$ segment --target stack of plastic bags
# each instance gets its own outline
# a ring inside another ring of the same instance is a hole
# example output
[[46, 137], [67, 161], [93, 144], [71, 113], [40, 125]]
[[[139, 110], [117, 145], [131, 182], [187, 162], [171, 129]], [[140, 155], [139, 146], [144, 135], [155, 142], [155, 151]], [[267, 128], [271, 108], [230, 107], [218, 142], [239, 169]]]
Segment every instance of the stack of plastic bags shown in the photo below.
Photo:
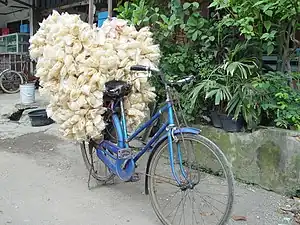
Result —
[[30, 40], [30, 52], [31, 58], [37, 61], [36, 76], [40, 77], [41, 93], [50, 96], [50, 103], [47, 109], [47, 114], [60, 125], [60, 130], [65, 138], [76, 140], [85, 140], [89, 138], [99, 138], [106, 125], [103, 116], [107, 109], [103, 107], [103, 94], [106, 82], [112, 80], [123, 80], [133, 84], [133, 91], [125, 100], [125, 105], [128, 129], [133, 130], [146, 118], [148, 110], [147, 104], [155, 100], [155, 90], [149, 83], [147, 78], [134, 79], [141, 74], [130, 72], [130, 67], [137, 64], [156, 67], [159, 62], [160, 55], [159, 46], [153, 44], [152, 34], [147, 27], [137, 31], [134, 26], [129, 26], [126, 21], [118, 19], [107, 20], [101, 28], [92, 27], [88, 24], [80, 20], [79, 15], [71, 15], [67, 13], [60, 14], [55, 11], [40, 24], [40, 28]]

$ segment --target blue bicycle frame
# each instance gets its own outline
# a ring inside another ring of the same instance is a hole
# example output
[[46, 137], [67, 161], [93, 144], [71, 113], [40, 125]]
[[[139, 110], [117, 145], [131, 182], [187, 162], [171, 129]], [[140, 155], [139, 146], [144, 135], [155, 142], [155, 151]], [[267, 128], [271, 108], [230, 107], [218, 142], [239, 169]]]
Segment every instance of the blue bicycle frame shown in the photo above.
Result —
[[[175, 171], [174, 160], [173, 141], [176, 135], [183, 133], [199, 134], [201, 132], [197, 129], [193, 128], [185, 128], [177, 129], [175, 126], [173, 105], [172, 101], [168, 100], [164, 106], [148, 121], [143, 124], [132, 134], [128, 137], [127, 131], [125, 113], [124, 114], [123, 98], [117, 103], [113, 104], [111, 108], [113, 112], [112, 117], [114, 127], [117, 133], [117, 140], [118, 138], [117, 146], [111, 147], [110, 142], [105, 140], [101, 142], [97, 150], [97, 154], [100, 159], [116, 174], [123, 180], [127, 181], [131, 178], [135, 170], [136, 163], [147, 151], [151, 151], [157, 149], [159, 145], [166, 140], [168, 141], [168, 147], [170, 158], [170, 164], [173, 176], [179, 186], [181, 182]], [[103, 149], [109, 149], [114, 153], [118, 154], [119, 149], [129, 149], [129, 142], [136, 138], [139, 134], [153, 124], [164, 112], [168, 112], [168, 119], [161, 127], [157, 132], [148, 142], [133, 158], [125, 160], [116, 158], [111, 152]], [[177, 152], [180, 165], [180, 169], [183, 176], [187, 179], [187, 176], [183, 168], [183, 164], [181, 156], [180, 148], [181, 147], [177, 146]], [[120, 106], [121, 110], [121, 116], [116, 110], [116, 106]], [[107, 156], [108, 156], [116, 161], [115, 164], [110, 161]], [[166, 134], [161, 137], [162, 133], [166, 133]]]

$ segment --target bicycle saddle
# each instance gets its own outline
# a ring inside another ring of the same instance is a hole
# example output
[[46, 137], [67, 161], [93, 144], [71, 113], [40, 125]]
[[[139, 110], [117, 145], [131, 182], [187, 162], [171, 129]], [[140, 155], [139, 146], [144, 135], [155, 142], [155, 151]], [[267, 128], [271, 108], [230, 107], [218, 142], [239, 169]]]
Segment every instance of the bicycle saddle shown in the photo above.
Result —
[[113, 80], [106, 83], [105, 84], [105, 90], [104, 94], [108, 97], [115, 99], [121, 98], [126, 96], [130, 94], [132, 86], [126, 82], [125, 81], [121, 81]]

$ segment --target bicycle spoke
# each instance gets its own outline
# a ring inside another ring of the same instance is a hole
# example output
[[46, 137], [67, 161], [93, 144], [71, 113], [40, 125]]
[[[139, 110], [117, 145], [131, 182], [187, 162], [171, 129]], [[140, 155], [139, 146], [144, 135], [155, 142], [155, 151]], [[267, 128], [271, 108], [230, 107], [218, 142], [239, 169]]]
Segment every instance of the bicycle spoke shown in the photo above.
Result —
[[[185, 215], [184, 211], [186, 199], [186, 195], [187, 196], [189, 191], [188, 190], [186, 191], [187, 195], [186, 193], [184, 200], [185, 198], [183, 205], [183, 210], [181, 218], [183, 217], [184, 225], [185, 225]], [[178, 224], [181, 224], [181, 220], [180, 218], [180, 223]]]
[[[172, 224], [178, 211], [179, 207], [180, 206], [182, 201], [184, 200], [182, 198], [179, 203], [178, 202], [177, 206], [174, 218], [173, 217]], [[174, 210], [172, 211], [171, 212], [167, 217], [169, 217], [169, 215], [173, 214], [171, 213], [175, 211]], [[185, 194], [186, 194], [186, 193], [185, 192]]]
[[[178, 185], [174, 180], [174, 178], [168, 178], [164, 176], [160, 175], [156, 175], [156, 174], [153, 176], [147, 174], [147, 176], [155, 178], [156, 177], [162, 178], [162, 179], [158, 181], [164, 181], [165, 179], [166, 183], [167, 183], [172, 185], [178, 187]], [[161, 183], [159, 182], [155, 181], [158, 183]]]
[[[205, 197], [206, 196], [211, 199], [216, 201], [224, 205], [227, 205], [225, 203], [218, 200], [214, 198], [207, 195], [204, 195]], [[198, 191], [196, 187], [195, 190], [198, 194], [199, 193], [199, 195], [203, 196], [202, 192], [201, 194], [199, 191], [199, 189]]]
[[[193, 222], [194, 222], [194, 217], [196, 216], [194, 215], [194, 206], [190, 197], [190, 195], [188, 194], [188, 198], [189, 198], [190, 202], [191, 203], [192, 207], [191, 207], [191, 212], [192, 212], [192, 225], [194, 224]], [[196, 221], [196, 220], [195, 220]], [[197, 223], [197, 222], [196, 223]]]
[[227, 205], [225, 203], [218, 200], [212, 197], [205, 195], [203, 196], [206, 196], [211, 199], [216, 201], [224, 205]]
[[[171, 200], [175, 198], [174, 197], [182, 190], [177, 190], [179, 191], [176, 191], [174, 195], [171, 199]], [[164, 211], [164, 209], [173, 201], [169, 201], [165, 206], [165, 208], [164, 206], [162, 210]]]
[[[203, 213], [199, 208], [201, 218], [203, 222], [203, 225], [207, 225], [206, 224], [204, 220], [202, 215], [204, 215], [204, 211]], [[192, 192], [193, 194], [193, 202], [192, 206], [194, 207], [195, 199], [194, 192]], [[195, 212], [193, 215], [194, 215], [194, 216], [196, 220]], [[196, 223], [198, 223], [197, 220], [196, 221]]]
[[[199, 195], [200, 198], [209, 206], [210, 205], [215, 209], [221, 213], [223, 214], [223, 212], [214, 206], [212, 205], [205, 199], [201, 196]], [[215, 215], [216, 215], [213, 210], [212, 208], [211, 208], [214, 214]], [[220, 219], [219, 216], [218, 219]], [[196, 193], [197, 193], [197, 192], [196, 191]]]

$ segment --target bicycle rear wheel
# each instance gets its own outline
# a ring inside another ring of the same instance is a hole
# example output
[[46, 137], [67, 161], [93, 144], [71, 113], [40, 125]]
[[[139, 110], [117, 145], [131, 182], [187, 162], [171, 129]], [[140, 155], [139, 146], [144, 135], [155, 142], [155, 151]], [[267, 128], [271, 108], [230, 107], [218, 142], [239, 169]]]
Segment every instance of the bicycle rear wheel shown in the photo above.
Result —
[[[234, 192], [233, 177], [229, 164], [221, 150], [212, 142], [206, 138], [199, 135], [183, 134], [177, 136], [179, 142], [173, 142], [174, 166], [181, 185], [178, 184], [173, 177], [170, 164], [170, 156], [168, 148], [168, 141], [161, 145], [154, 154], [150, 166], [148, 177], [150, 199], [155, 212], [164, 225], [183, 225], [187, 224], [191, 225], [195, 224], [224, 225], [228, 222], [232, 209]], [[208, 153], [207, 157], [204, 153]], [[155, 186], [160, 186], [160, 189]]]
[[101, 182], [106, 183], [112, 180], [115, 176], [109, 169], [98, 157], [96, 151], [97, 146], [92, 141], [88, 142], [83, 141], [80, 145], [81, 149], [82, 156], [86, 167], [91, 173], [92, 177]]
[[8, 71], [3, 72], [0, 77], [0, 87], [3, 91], [7, 93], [12, 94], [19, 92], [20, 88], [20, 85], [24, 83], [24, 79], [22, 75], [19, 73], [15, 71], [11, 70], [6, 70]]

